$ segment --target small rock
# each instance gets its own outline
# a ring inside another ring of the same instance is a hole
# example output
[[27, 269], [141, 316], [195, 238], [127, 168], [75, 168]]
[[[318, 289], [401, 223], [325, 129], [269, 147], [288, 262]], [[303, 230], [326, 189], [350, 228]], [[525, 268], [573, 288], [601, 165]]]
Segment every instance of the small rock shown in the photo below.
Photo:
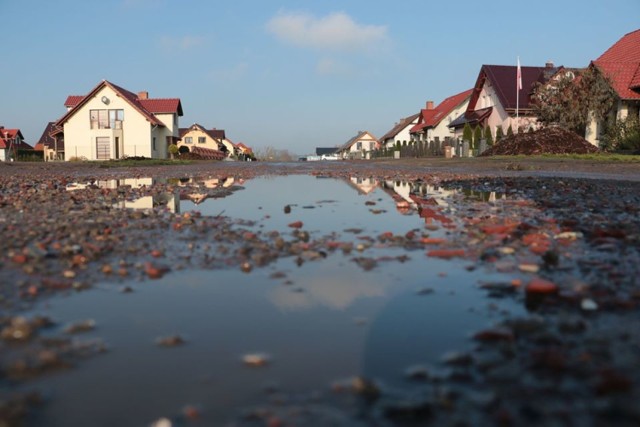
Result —
[[269, 355], [265, 353], [251, 353], [242, 356], [242, 360], [245, 365], [255, 367], [260, 367], [265, 366], [269, 364], [271, 359]]
[[530, 294], [556, 294], [558, 291], [558, 286], [552, 282], [539, 278], [534, 278], [527, 284], [526, 288], [526, 292]]
[[591, 299], [586, 298], [581, 301], [581, 309], [585, 311], [595, 311], [599, 308], [597, 303]]
[[178, 335], [171, 335], [164, 337], [160, 337], [156, 339], [156, 343], [158, 346], [165, 347], [176, 347], [185, 344], [186, 342], [182, 336]]
[[73, 323], [64, 328], [64, 332], [68, 334], [73, 334], [85, 332], [95, 329], [96, 324], [95, 320], [91, 319], [85, 320]]

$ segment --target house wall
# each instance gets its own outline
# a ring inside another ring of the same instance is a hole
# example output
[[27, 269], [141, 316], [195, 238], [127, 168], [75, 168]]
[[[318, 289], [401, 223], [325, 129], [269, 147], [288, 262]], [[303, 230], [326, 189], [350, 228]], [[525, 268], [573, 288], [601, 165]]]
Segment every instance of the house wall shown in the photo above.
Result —
[[405, 127], [392, 139], [388, 139], [382, 142], [386, 148], [394, 148], [397, 142], [403, 143], [405, 140], [408, 144], [411, 140], [410, 129], [417, 124], [419, 120], [419, 116]]
[[452, 137], [455, 135], [448, 126], [450, 123], [466, 111], [469, 103], [469, 99], [460, 104], [441, 120], [436, 127], [428, 129], [426, 133], [426, 137], [428, 141], [435, 140], [436, 137], [438, 137], [440, 141], [444, 141], [446, 137]]
[[[361, 138], [355, 140], [353, 144], [349, 147], [348, 152], [351, 153], [362, 153], [362, 150], [369, 151], [375, 149], [375, 139], [370, 135], [366, 135]], [[358, 148], [358, 143], [361, 143], [361, 148]]]
[[232, 157], [235, 153], [235, 147], [233, 143], [229, 140], [225, 138], [221, 140], [222, 144], [227, 148], [227, 157]]
[[[96, 150], [97, 146], [96, 137], [107, 137], [110, 141], [110, 158], [116, 158], [116, 137], [119, 138], [118, 157], [131, 156], [142, 156], [152, 158], [167, 158], [166, 136], [171, 136], [173, 132], [170, 128], [152, 125], [143, 115], [125, 100], [117, 95], [112, 89], [106, 86], [70, 117], [64, 125], [65, 145], [65, 161], [76, 157], [97, 160]], [[91, 129], [90, 114], [91, 109], [121, 109], [125, 112], [121, 129]], [[100, 100], [104, 95], [109, 99], [109, 103], [105, 104]], [[156, 137], [156, 150], [152, 149], [153, 137]], [[173, 124], [173, 115], [165, 115], [172, 118], [168, 121]]]
[[[215, 150], [219, 150], [218, 144], [216, 140], [212, 138], [206, 133], [199, 129], [189, 131], [183, 136], [181, 141], [178, 144], [178, 146], [185, 146], [190, 148], [197, 147], [206, 148]], [[205, 137], [205, 143], [198, 143], [198, 139], [201, 137]], [[186, 137], [192, 137], [192, 143], [186, 143]]]

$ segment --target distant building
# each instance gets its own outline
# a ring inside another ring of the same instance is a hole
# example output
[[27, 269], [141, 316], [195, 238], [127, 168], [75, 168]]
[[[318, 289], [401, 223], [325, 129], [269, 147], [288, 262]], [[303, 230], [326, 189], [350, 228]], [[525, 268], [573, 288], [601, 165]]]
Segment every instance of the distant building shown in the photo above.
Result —
[[359, 131], [357, 135], [348, 140], [344, 145], [340, 147], [336, 152], [342, 159], [359, 159], [366, 158], [367, 154], [373, 150], [377, 149], [379, 146], [379, 142], [369, 131]]
[[402, 118], [395, 124], [393, 128], [380, 138], [380, 142], [381, 146], [390, 149], [395, 148], [397, 144], [406, 145], [411, 140], [410, 129], [414, 127], [418, 122], [420, 114], [415, 114], [408, 117]]
[[0, 161], [7, 161], [16, 158], [17, 150], [33, 150], [32, 146], [26, 143], [20, 129], [12, 129], [4, 128], [4, 126], [0, 126]]
[[62, 133], [55, 137], [51, 135], [55, 133], [55, 122], [49, 122], [45, 128], [40, 138], [34, 148], [37, 151], [43, 151], [43, 157], [44, 161], [64, 160], [64, 139]]

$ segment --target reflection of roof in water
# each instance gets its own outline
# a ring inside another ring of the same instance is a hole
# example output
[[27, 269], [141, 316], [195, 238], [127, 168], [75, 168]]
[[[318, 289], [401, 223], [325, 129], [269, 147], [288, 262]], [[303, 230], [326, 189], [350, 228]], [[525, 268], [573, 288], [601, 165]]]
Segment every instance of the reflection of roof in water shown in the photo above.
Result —
[[378, 186], [377, 181], [373, 179], [364, 179], [362, 183], [354, 182], [354, 179], [358, 178], [353, 178], [345, 179], [345, 181], [348, 185], [356, 190], [359, 194], [366, 195], [370, 193], [375, 190]]

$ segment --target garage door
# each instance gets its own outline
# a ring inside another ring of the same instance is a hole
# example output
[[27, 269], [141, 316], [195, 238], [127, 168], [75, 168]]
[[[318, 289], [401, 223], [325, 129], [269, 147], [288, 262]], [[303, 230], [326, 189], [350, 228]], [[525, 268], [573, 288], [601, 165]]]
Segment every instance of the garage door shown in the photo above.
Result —
[[96, 137], [96, 158], [99, 160], [110, 160], [110, 137]]

